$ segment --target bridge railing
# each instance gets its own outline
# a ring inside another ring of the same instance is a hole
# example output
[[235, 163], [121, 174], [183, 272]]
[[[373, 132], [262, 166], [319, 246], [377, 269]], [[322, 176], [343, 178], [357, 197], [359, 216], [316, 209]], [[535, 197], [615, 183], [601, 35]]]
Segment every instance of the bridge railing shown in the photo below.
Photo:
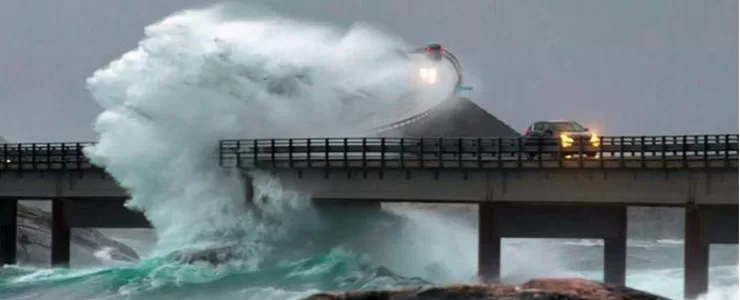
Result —
[[343, 138], [264, 139], [226, 140], [220, 142], [219, 161], [222, 166], [307, 168], [320, 167], [352, 168], [356, 167], [409, 168], [474, 168], [571, 167], [588, 167], [611, 168], [616, 167], [661, 168], [710, 167], [737, 167], [738, 155], [738, 134], [733, 134], [719, 135], [653, 136], [611, 136], [594, 139], [587, 138], [573, 141], [568, 147], [563, 146], [563, 141], [557, 138]]
[[83, 169], [92, 167], [87, 158], [83, 152], [84, 147], [94, 144], [90, 142], [78, 142], [76, 143], [34, 143], [0, 144], [0, 170], [38, 170], [71, 169]]
[[[576, 140], [570, 147], [564, 147], [560, 139], [490, 138], [322, 138], [227, 140], [221, 141], [215, 155], [221, 166], [281, 168], [537, 168], [547, 167], [562, 168], [578, 167], [601, 168], [738, 168], [738, 134], [718, 135], [666, 136], [632, 136], [600, 137], [596, 140]], [[82, 151], [92, 143], [75, 143], [36, 143], [0, 144], [0, 170], [61, 170], [94, 168]]]

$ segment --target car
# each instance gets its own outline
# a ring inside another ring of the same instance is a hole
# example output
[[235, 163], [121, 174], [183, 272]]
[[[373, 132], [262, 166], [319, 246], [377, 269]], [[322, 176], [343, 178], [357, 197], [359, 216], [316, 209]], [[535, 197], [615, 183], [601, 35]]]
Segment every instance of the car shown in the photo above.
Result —
[[[534, 122], [525, 130], [523, 140], [529, 157], [533, 158], [538, 155], [548, 152], [558, 154], [564, 157], [572, 155], [583, 154], [589, 157], [596, 157], [598, 150], [600, 140], [597, 134], [591, 131], [577, 122], [569, 120], [551, 120], [549, 121], [538, 121]], [[557, 148], [556, 152], [546, 149], [552, 149]]]
[[424, 50], [427, 54], [430, 60], [435, 61], [441, 61], [443, 56], [444, 51], [443, 47], [439, 44], [429, 44]]

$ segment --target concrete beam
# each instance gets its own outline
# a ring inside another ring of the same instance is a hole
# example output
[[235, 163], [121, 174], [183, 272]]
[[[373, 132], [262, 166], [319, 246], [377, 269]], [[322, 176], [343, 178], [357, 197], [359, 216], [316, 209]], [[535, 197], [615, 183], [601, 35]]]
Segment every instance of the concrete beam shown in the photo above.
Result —
[[12, 197], [16, 199], [27, 199], [31, 200], [42, 199], [52, 199], [62, 197], [128, 197], [127, 192], [122, 188], [118, 184], [115, 180], [102, 170], [96, 169], [89, 170], [69, 171], [34, 171], [12, 172], [0, 172], [0, 197]]
[[571, 203], [620, 203], [636, 205], [653, 205], [684, 206], [690, 198], [701, 204], [738, 204], [738, 172], [734, 169], [685, 170], [627, 169], [604, 170], [582, 169], [494, 170], [389, 170], [336, 170], [308, 169], [299, 171], [287, 169], [273, 169], [283, 186], [294, 191], [300, 191], [318, 198], [357, 199], [380, 199], [384, 201], [472, 202], [500, 201], [507, 202], [525, 202], [535, 199], [542, 202]]
[[[636, 205], [651, 205], [684, 206], [690, 198], [698, 204], [738, 204], [739, 179], [737, 169], [509, 169], [371, 169], [353, 168], [344, 170], [314, 168], [301, 170], [287, 169], [271, 169], [286, 189], [305, 193], [315, 198], [358, 199], [375, 199], [386, 201], [471, 202], [503, 201], [508, 202], [526, 202], [533, 199], [544, 202], [569, 203], [622, 203]], [[0, 178], [0, 197], [11, 197], [15, 199], [51, 199], [60, 197], [73, 198], [114, 198], [127, 197], [127, 192], [101, 170], [71, 171], [11, 173], [3, 172]]]
[[494, 221], [502, 237], [523, 238], [622, 238], [623, 229], [619, 227], [626, 225], [621, 211], [626, 209], [624, 205], [590, 204], [567, 205], [542, 202], [519, 203], [505, 202], [496, 202], [495, 206]]
[[706, 239], [711, 244], [738, 244], [740, 216], [738, 212], [738, 205], [703, 205], [698, 208], [701, 214], [701, 219], [706, 225]]
[[97, 198], [69, 198], [60, 200], [64, 202], [65, 218], [69, 227], [79, 227], [83, 228], [87, 227], [104, 228], [147, 228], [152, 227], [151, 225], [142, 213], [130, 210], [124, 206], [126, 199], [122, 198], [103, 199]]

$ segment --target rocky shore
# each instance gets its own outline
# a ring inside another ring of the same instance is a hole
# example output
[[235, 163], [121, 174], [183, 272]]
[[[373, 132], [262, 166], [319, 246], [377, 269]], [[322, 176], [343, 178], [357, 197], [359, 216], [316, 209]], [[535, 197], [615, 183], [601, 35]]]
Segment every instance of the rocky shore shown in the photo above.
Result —
[[397, 290], [377, 291], [321, 293], [310, 296], [303, 300], [526, 300], [659, 300], [670, 300], [666, 298], [645, 292], [625, 287], [611, 286], [603, 283], [582, 279], [560, 278], [556, 279], [541, 279], [531, 280], [518, 285], [504, 284], [476, 285], [424, 286]]

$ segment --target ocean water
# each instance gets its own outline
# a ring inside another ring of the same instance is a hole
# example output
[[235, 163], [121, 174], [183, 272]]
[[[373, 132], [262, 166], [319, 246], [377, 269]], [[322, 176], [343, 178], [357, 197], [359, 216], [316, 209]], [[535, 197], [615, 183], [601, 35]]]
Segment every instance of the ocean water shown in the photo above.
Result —
[[[249, 209], [243, 205], [243, 190], [240, 171], [221, 169], [213, 158], [219, 139], [248, 137], [349, 136], [369, 125], [395, 120], [399, 98], [417, 101], [403, 106], [403, 112], [428, 107], [446, 98], [453, 90], [454, 75], [443, 73], [439, 85], [420, 89], [413, 86], [414, 65], [423, 62], [402, 57], [397, 51], [413, 46], [363, 25], [340, 29], [314, 22], [287, 19], [261, 8], [230, 4], [176, 13], [146, 28], [138, 47], [95, 72], [86, 82], [95, 101], [105, 110], [94, 120], [99, 143], [85, 152], [93, 162], [105, 168], [131, 195], [128, 208], [142, 211], [153, 224], [156, 239], [115, 231], [110, 234], [140, 251], [145, 259], [136, 263], [115, 262], [102, 250], [95, 254], [104, 264], [64, 269], [6, 266], [0, 269], [0, 299], [299, 299], [312, 293], [329, 290], [365, 290], [426, 283], [475, 282], [477, 231], [471, 218], [417, 207], [388, 206], [381, 211], [355, 209], [317, 210], [304, 194], [283, 189], [277, 181], [255, 172], [257, 194], [266, 200]], [[572, 276], [600, 279], [603, 247], [595, 240], [505, 240], [503, 247], [503, 275], [509, 282], [547, 276]], [[681, 240], [630, 241], [628, 285], [679, 299], [682, 293]], [[737, 299], [737, 246], [714, 247], [712, 251], [711, 288], [709, 299]], [[214, 260], [215, 266], [197, 258]]]

